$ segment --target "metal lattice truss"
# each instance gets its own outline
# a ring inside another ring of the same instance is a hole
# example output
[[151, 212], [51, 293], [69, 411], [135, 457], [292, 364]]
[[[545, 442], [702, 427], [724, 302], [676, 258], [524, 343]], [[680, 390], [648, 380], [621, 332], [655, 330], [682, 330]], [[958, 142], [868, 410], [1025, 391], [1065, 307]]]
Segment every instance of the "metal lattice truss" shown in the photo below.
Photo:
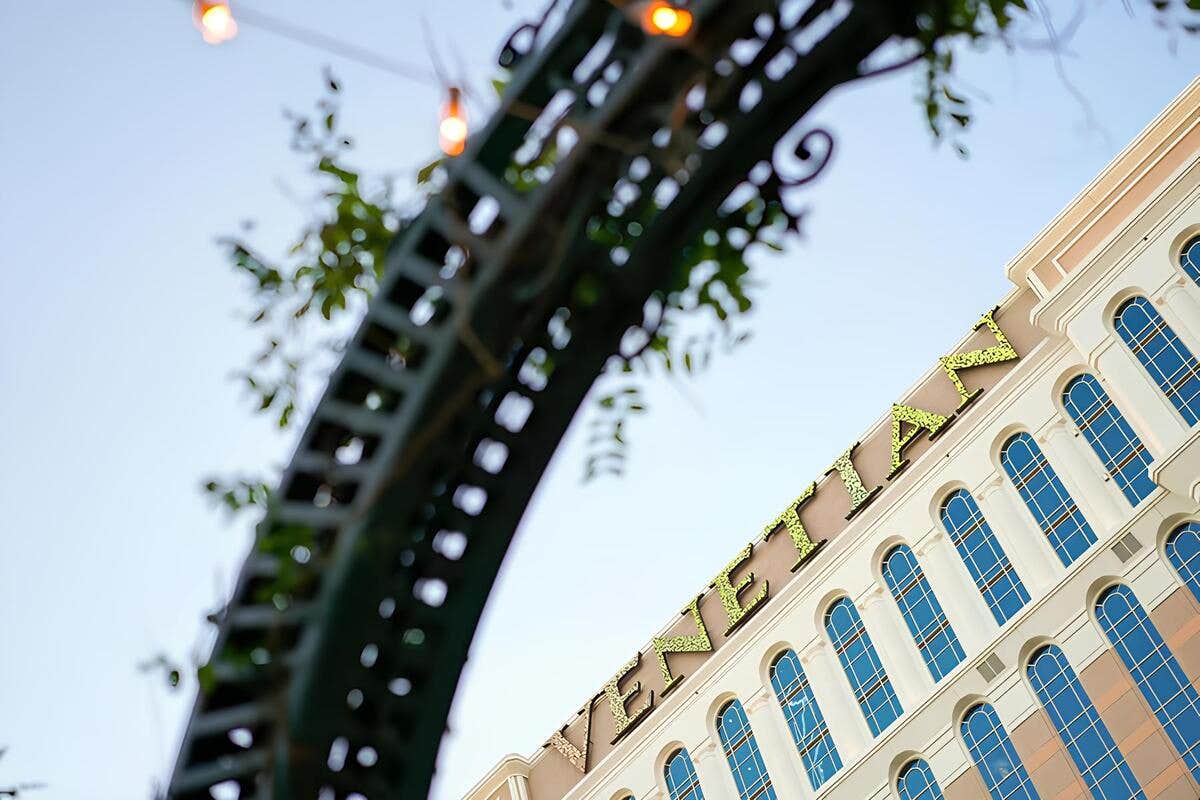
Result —
[[[392, 244], [382, 285], [312, 416], [263, 522], [228, 604], [168, 791], [177, 800], [207, 800], [216, 784], [242, 798], [418, 798], [426, 796], [451, 702], [476, 624], [522, 513], [575, 411], [653, 291], [667, 284], [681, 250], [711, 224], [732, 192], [755, 188], [754, 171], [776, 175], [771, 158], [781, 140], [817, 171], [829, 155], [807, 157], [809, 137], [788, 131], [832, 87], [862, 75], [861, 63], [914, 14], [904, 2], [696, 0], [696, 33], [687, 41], [648, 39], [613, 2], [576, 0], [564, 9], [556, 30], [521, 30], [505, 52], [515, 71], [497, 113], [448, 169], [448, 184]], [[589, 225], [612, 218], [640, 221], [640, 234], [624, 237], [621, 257], [589, 235]]]

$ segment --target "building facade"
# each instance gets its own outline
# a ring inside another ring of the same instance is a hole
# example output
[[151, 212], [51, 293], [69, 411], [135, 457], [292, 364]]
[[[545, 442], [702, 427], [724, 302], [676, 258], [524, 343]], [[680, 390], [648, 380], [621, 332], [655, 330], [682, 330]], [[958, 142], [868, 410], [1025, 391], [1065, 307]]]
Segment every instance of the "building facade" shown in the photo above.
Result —
[[1196, 799], [1200, 789], [1200, 90], [1197, 79], [1006, 267], [1014, 289], [873, 426], [766, 522], [695, 597], [681, 599], [681, 613], [576, 710], [532, 757], [508, 756], [472, 789], [467, 800], [861, 800]]

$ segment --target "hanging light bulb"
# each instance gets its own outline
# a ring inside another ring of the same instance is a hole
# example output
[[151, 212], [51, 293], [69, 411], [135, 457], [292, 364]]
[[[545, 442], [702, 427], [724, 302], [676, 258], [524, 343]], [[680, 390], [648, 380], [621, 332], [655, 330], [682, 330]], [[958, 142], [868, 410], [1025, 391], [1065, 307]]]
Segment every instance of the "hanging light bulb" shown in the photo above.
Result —
[[465, 109], [462, 104], [460, 88], [450, 87], [447, 101], [441, 108], [439, 127], [439, 145], [445, 154], [452, 157], [460, 155], [464, 151], [468, 132], [468, 126]]
[[642, 15], [642, 28], [651, 35], [664, 35], [677, 38], [687, 35], [693, 26], [693, 14], [688, 10], [677, 6], [665, 0], [653, 0], [644, 9]]
[[228, 2], [221, 0], [196, 0], [194, 6], [194, 19], [196, 26], [201, 32], [205, 42], [216, 45], [232, 39], [237, 35], [238, 27]]

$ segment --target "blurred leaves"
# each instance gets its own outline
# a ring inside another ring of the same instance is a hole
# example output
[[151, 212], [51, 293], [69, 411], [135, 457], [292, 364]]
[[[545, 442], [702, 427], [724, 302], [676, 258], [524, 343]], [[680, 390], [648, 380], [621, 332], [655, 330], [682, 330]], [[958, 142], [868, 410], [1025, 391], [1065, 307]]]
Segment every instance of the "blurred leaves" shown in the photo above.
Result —
[[[231, 268], [248, 279], [253, 307], [249, 324], [264, 330], [264, 344], [245, 369], [238, 374], [259, 412], [271, 414], [280, 428], [288, 428], [296, 419], [302, 381], [312, 373], [323, 356], [337, 351], [342, 339], [311, 339], [348, 312], [359, 312], [379, 285], [386, 248], [401, 226], [401, 217], [393, 202], [393, 180], [387, 177], [368, 179], [346, 163], [354, 142], [339, 129], [341, 84], [326, 70], [323, 95], [311, 114], [285, 113], [291, 129], [291, 149], [307, 162], [315, 187], [310, 214], [296, 238], [279, 258], [270, 258], [239, 235], [219, 239]], [[434, 162], [420, 172], [421, 183], [429, 182], [440, 162]]]
[[265, 509], [270, 496], [270, 486], [262, 479], [252, 479], [240, 478], [229, 481], [213, 477], [204, 482], [203, 489], [206, 494], [218, 501], [220, 505], [233, 514], [249, 508]]

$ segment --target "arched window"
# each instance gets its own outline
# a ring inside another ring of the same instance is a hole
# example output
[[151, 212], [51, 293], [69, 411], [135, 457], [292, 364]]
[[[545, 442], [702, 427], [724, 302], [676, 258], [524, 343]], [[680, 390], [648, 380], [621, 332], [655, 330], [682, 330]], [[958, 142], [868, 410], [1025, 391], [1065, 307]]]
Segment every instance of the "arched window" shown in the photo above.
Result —
[[741, 800], [775, 800], [776, 796], [748, 719], [740, 702], [735, 699], [726, 704], [718, 713], [716, 722], [719, 736]]
[[998, 624], [1002, 625], [1027, 603], [1030, 597], [973, 498], [966, 490], [960, 489], [949, 495], [941, 506], [941, 521]]
[[1103, 593], [1097, 602], [1097, 617], [1104, 631], [1194, 777], [1200, 780], [1200, 695], [1192, 685], [1131, 589], [1124, 585], [1116, 585]]
[[1115, 480], [1131, 504], [1135, 506], [1157, 488], [1149, 475], [1148, 469], [1152, 459], [1141, 441], [1121, 413], [1114, 405], [1096, 377], [1090, 374], [1082, 374], [1068, 383], [1063, 394], [1064, 407], [1101, 461], [1105, 469]]
[[669, 795], [671, 800], [704, 800], [704, 796], [700, 786], [698, 778], [691, 760], [686, 750], [680, 749], [673, 754], [667, 761], [664, 767], [665, 780]]
[[1152, 378], [1191, 427], [1200, 419], [1200, 367], [1191, 351], [1184, 345], [1147, 298], [1139, 296], [1126, 301], [1118, 310], [1115, 317], [1116, 331]]
[[841, 768], [842, 763], [823, 716], [796, 654], [791, 650], [785, 650], [774, 662], [769, 670], [771, 683], [782, 708], [794, 742], [799, 752], [814, 792]]
[[970, 709], [963, 718], [960, 727], [962, 736], [993, 800], [1040, 800], [1038, 795], [997, 714], [992, 706], [986, 703], [982, 703]]
[[843, 597], [832, 604], [825, 613], [825, 627], [872, 734], [877, 736], [904, 712], [889, 679], [881, 664], [856, 608], [848, 598]]
[[1144, 800], [1144, 796], [1136, 779], [1060, 648], [1050, 644], [1035, 652], [1028, 665], [1028, 675], [1039, 700], [1049, 716], [1067, 750], [1096, 800]]
[[1196, 283], [1200, 285], [1200, 236], [1196, 236], [1187, 242], [1183, 248], [1180, 257], [1181, 266], [1187, 275]]
[[901, 769], [897, 778], [897, 791], [901, 800], [943, 800], [943, 795], [929, 765], [923, 759], [914, 759]]
[[1053, 469], [1046, 460], [1039, 446], [1028, 433], [1018, 433], [1008, 440], [1001, 450], [1001, 464], [1053, 547], [1064, 566], [1068, 566], [1096, 540], [1095, 534]]
[[1200, 523], [1190, 522], [1175, 529], [1168, 538], [1165, 545], [1165, 552], [1168, 559], [1197, 600], [1200, 600]]
[[911, 549], [903, 544], [886, 553], [882, 566], [883, 576], [898, 606], [912, 636], [935, 682], [939, 681], [964, 659], [964, 652], [937, 599], [927, 581]]

